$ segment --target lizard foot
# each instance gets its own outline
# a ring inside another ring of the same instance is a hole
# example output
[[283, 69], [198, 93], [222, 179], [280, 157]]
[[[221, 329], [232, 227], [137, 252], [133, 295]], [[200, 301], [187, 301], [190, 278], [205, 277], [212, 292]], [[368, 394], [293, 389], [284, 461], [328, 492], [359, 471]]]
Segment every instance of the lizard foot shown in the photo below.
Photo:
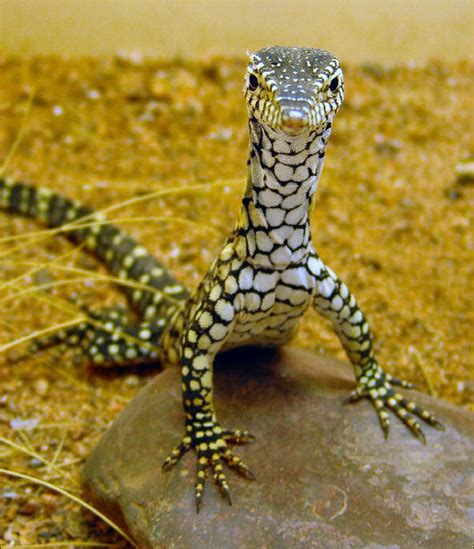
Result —
[[365, 369], [363, 374], [358, 379], [358, 384], [355, 390], [351, 394], [348, 400], [350, 402], [354, 402], [363, 398], [369, 398], [376, 410], [385, 437], [388, 437], [390, 422], [388, 410], [392, 411], [407, 427], [415, 436], [425, 443], [425, 438], [419, 422], [416, 418], [417, 417], [433, 427], [444, 431], [443, 425], [432, 414], [415, 403], [394, 390], [393, 385], [397, 385], [407, 388], [412, 388], [411, 384], [397, 379], [387, 374], [374, 362], [371, 367]]
[[197, 455], [197, 469], [195, 487], [195, 499], [197, 512], [199, 512], [202, 504], [207, 470], [212, 473], [213, 480], [228, 503], [232, 504], [229, 487], [223, 468], [224, 464], [231, 468], [248, 480], [255, 480], [254, 476], [240, 458], [232, 453], [227, 443], [246, 444], [256, 439], [246, 431], [224, 429], [214, 420], [192, 420], [186, 421], [186, 433], [180, 444], [173, 449], [163, 464], [163, 469], [167, 471], [172, 469], [186, 452], [193, 448]]
[[82, 307], [88, 317], [81, 322], [49, 336], [38, 338], [32, 343], [29, 350], [34, 353], [56, 345], [65, 350], [69, 347], [76, 349], [78, 355], [85, 358], [92, 364], [103, 367], [120, 366], [128, 366], [152, 361], [156, 361], [157, 353], [155, 346], [163, 330], [165, 323], [160, 321], [152, 323], [133, 323], [122, 307], [112, 307], [95, 311]]

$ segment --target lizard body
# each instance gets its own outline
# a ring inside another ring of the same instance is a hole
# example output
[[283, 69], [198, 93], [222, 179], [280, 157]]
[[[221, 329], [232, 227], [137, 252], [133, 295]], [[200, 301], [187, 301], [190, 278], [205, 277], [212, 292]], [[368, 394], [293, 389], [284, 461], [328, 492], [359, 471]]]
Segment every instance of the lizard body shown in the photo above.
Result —
[[[207, 470], [211, 470], [214, 481], [230, 503], [230, 493], [223, 466], [227, 464], [248, 479], [254, 478], [245, 464], [230, 449], [230, 443], [245, 443], [254, 438], [247, 431], [229, 430], [219, 424], [213, 406], [212, 367], [215, 355], [221, 350], [242, 345], [278, 346], [287, 342], [295, 332], [300, 318], [310, 305], [331, 322], [353, 366], [358, 384], [350, 399], [368, 397], [374, 406], [384, 432], [389, 432], [389, 410], [399, 417], [416, 436], [424, 439], [417, 417], [435, 427], [442, 427], [432, 415], [393, 389], [397, 385], [409, 388], [411, 384], [394, 378], [382, 370], [375, 359], [368, 322], [348, 288], [319, 257], [311, 241], [310, 216], [333, 119], [343, 100], [343, 74], [337, 58], [322, 49], [275, 47], [251, 53], [244, 88], [249, 114], [249, 154], [247, 182], [237, 223], [200, 285], [191, 295], [145, 250], [119, 229], [109, 224], [90, 224], [101, 216], [65, 198], [28, 185], [0, 180], [0, 206], [41, 219], [52, 225], [86, 219], [89, 226], [67, 232], [72, 241], [82, 242], [102, 259], [116, 276], [146, 284], [146, 289], [128, 291], [128, 298], [144, 318], [143, 324], [134, 324], [115, 311], [94, 313], [104, 327], [94, 327], [85, 322], [39, 343], [39, 347], [60, 342], [81, 346], [94, 363], [111, 365], [160, 360], [181, 364], [183, 403], [186, 416], [184, 436], [165, 461], [164, 468], [171, 469], [185, 452], [193, 448], [197, 454], [196, 501], [198, 511], [202, 501]], [[134, 336], [131, 342], [122, 334]]]

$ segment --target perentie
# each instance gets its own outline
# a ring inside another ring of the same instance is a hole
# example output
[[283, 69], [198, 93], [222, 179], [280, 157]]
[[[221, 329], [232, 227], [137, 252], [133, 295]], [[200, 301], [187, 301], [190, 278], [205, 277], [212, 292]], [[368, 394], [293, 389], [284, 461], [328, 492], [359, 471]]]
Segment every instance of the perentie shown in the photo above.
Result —
[[248, 479], [254, 479], [246, 465], [230, 449], [231, 444], [248, 442], [254, 438], [246, 431], [224, 428], [219, 423], [214, 410], [212, 368], [215, 355], [223, 349], [244, 345], [278, 346], [291, 339], [301, 317], [310, 305], [331, 322], [355, 370], [357, 387], [350, 396], [352, 401], [366, 396], [374, 406], [384, 432], [388, 432], [390, 411], [399, 417], [415, 435], [425, 440], [416, 416], [434, 427], [442, 427], [433, 415], [397, 392], [393, 386], [411, 387], [409, 383], [393, 378], [380, 367], [375, 357], [368, 322], [348, 288], [318, 256], [311, 240], [310, 217], [333, 120], [343, 100], [344, 91], [343, 72], [337, 58], [325, 50], [274, 46], [251, 54], [244, 85], [250, 139], [247, 182], [237, 223], [208, 272], [192, 295], [147, 251], [118, 228], [106, 222], [101, 215], [47, 189], [0, 178], [0, 207], [42, 220], [52, 226], [63, 226], [67, 236], [95, 253], [118, 278], [138, 283], [125, 289], [131, 303], [143, 317], [142, 323], [133, 322], [118, 308], [88, 312], [87, 321], [37, 341], [36, 350], [56, 343], [78, 347], [95, 365], [114, 366], [163, 360], [181, 364], [185, 433], [180, 443], [172, 451], [162, 467], [171, 469], [184, 453], [193, 448], [197, 458], [195, 497], [198, 511], [202, 501], [207, 470], [230, 504], [230, 495], [223, 465], [229, 466]]

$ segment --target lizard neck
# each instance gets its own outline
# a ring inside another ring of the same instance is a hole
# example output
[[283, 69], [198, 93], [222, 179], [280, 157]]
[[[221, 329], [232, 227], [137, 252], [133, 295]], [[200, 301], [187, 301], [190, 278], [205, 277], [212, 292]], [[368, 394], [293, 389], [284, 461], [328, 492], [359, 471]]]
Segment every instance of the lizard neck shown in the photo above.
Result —
[[331, 128], [331, 121], [327, 122], [326, 126], [300, 136], [291, 136], [275, 131], [270, 127], [259, 122], [254, 118], [250, 118], [249, 123], [250, 144], [247, 183], [237, 226], [237, 233], [245, 238], [247, 259], [253, 264], [269, 268], [283, 269], [288, 265], [302, 260], [311, 248], [310, 217], [314, 195], [323, 165], [326, 144]]

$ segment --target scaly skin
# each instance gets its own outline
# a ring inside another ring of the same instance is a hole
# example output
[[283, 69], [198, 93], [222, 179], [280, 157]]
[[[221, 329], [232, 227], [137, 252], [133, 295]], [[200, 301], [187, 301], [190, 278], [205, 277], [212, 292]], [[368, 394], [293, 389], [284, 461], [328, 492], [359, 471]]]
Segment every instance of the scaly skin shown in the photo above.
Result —
[[231, 467], [247, 479], [254, 478], [246, 465], [230, 449], [230, 444], [246, 444], [254, 439], [249, 432], [221, 427], [214, 411], [212, 370], [215, 355], [221, 350], [242, 345], [278, 346], [287, 342], [296, 330], [299, 320], [310, 305], [331, 322], [354, 368], [357, 386], [350, 397], [351, 402], [366, 396], [375, 408], [384, 433], [388, 433], [390, 411], [400, 418], [415, 435], [424, 441], [418, 417], [433, 427], [442, 428], [434, 416], [398, 393], [394, 386], [411, 387], [409, 383], [393, 378], [380, 367], [375, 357], [368, 322], [348, 288], [318, 256], [311, 241], [310, 216], [333, 119], [343, 100], [343, 74], [336, 57], [322, 49], [270, 47], [251, 54], [244, 89], [249, 115], [250, 144], [247, 183], [237, 224], [199, 287], [190, 295], [149, 253], [116, 227], [104, 223], [91, 226], [90, 222], [103, 221], [100, 215], [53, 193], [24, 184], [0, 180], [0, 207], [38, 218], [54, 226], [85, 219], [90, 226], [67, 232], [72, 241], [81, 242], [102, 259], [117, 277], [138, 282], [146, 287], [127, 292], [131, 303], [145, 319], [142, 324], [134, 324], [119, 310], [91, 312], [88, 321], [38, 342], [38, 348], [60, 343], [80, 347], [93, 363], [110, 366], [159, 360], [181, 364], [184, 411], [186, 416], [184, 436], [165, 461], [163, 468], [171, 469], [185, 452], [193, 449], [198, 457], [195, 496], [198, 511], [202, 503], [206, 474], [208, 470], [227, 501], [232, 502], [223, 465]]

